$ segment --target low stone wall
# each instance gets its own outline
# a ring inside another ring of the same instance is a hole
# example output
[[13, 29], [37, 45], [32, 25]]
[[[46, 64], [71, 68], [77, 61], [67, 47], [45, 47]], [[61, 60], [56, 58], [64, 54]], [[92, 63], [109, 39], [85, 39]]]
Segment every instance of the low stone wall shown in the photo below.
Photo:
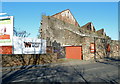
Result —
[[29, 65], [44, 64], [49, 63], [53, 63], [57, 62], [57, 54], [56, 53], [53, 53], [49, 54], [42, 54], [44, 55], [36, 54], [28, 54], [30, 55], [25, 54], [13, 55], [2, 55], [2, 65], [3, 67], [7, 67], [12, 66], [10, 67], [14, 66]]

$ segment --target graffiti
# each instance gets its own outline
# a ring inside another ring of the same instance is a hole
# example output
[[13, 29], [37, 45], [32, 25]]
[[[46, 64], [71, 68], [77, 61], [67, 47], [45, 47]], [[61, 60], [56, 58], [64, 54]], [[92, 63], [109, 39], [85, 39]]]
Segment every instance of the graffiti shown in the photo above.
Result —
[[32, 41], [32, 47], [39, 47], [40, 44], [43, 45], [40, 43], [33, 42], [35, 43], [33, 43]]
[[13, 45], [14, 49], [13, 47], [14, 54], [42, 54], [46, 53], [46, 40], [37, 39], [31, 38], [16, 37], [15, 37], [13, 37], [13, 43], [14, 47]]
[[27, 48], [36, 47], [40, 47], [38, 46], [42, 43], [32, 42], [24, 42], [24, 47]]
[[25, 49], [27, 47], [31, 47], [31, 43], [29, 42], [24, 42]]

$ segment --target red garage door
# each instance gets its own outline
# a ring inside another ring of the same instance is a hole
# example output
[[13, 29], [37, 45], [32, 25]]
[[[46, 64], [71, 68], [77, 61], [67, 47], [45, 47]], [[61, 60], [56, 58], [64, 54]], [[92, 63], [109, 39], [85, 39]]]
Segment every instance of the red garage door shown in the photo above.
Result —
[[68, 46], [70, 47], [66, 47], [66, 58], [71, 59], [78, 59], [82, 60], [83, 59], [82, 54], [82, 47], [80, 46]]

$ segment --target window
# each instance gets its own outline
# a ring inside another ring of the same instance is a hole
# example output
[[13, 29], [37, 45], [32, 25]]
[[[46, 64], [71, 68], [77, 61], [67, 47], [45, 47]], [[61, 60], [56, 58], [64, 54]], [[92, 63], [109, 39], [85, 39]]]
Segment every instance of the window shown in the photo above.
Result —
[[90, 52], [93, 53], [96, 51], [95, 46], [94, 42], [93, 44], [92, 42], [90, 45]]
[[110, 52], [110, 44], [107, 44], [107, 52]]

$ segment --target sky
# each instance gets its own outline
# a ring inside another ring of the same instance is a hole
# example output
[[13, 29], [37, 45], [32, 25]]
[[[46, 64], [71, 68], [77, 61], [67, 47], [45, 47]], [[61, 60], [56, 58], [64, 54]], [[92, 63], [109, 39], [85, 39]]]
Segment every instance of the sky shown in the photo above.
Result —
[[119, 2], [120, 0], [0, 0], [3, 2]]
[[66, 9], [70, 9], [70, 10], [80, 25], [81, 26], [82, 26], [88, 23], [88, 22], [92, 22], [96, 29], [97, 30], [104, 28], [107, 35], [111, 37], [114, 40], [118, 40], [118, 2], [2, 2], [2, 12], [4, 12], [8, 14], [9, 15], [14, 16], [14, 27], [18, 30], [25, 30], [29, 33], [31, 33], [32, 34], [28, 37], [35, 38], [39, 34], [38, 31], [40, 27], [41, 15], [44, 14], [51, 16], [52, 15], [62, 11]]

